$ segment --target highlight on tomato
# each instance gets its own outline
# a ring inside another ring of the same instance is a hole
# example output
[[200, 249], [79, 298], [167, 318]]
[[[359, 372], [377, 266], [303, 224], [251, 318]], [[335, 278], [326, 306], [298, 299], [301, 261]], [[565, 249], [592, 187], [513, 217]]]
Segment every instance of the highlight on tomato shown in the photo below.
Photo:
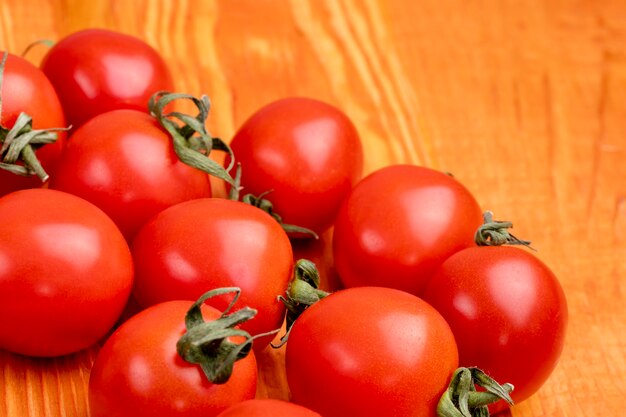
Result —
[[[316, 285], [306, 285], [316, 281], [314, 267], [301, 260], [295, 269], [301, 269], [290, 285], [285, 302], [288, 308], [287, 325], [289, 329], [285, 355], [286, 374], [293, 401], [317, 412], [326, 417], [386, 415], [431, 417], [435, 415], [437, 405], [458, 365], [458, 352], [454, 337], [447, 323], [435, 309], [414, 295], [395, 289], [379, 287], [363, 287], [344, 289], [328, 295], [316, 289]], [[310, 303], [302, 312], [297, 310]]]
[[[511, 235], [507, 229], [512, 226], [510, 222], [494, 222], [488, 212], [485, 223], [477, 232], [477, 242], [482, 246], [476, 246], [457, 252], [443, 263], [425, 288], [423, 298], [441, 313], [450, 326], [458, 344], [461, 366], [476, 366], [495, 379], [511, 383], [515, 388], [511, 396], [517, 404], [535, 393], [547, 380], [557, 363], [563, 348], [568, 318], [567, 303], [561, 285], [552, 271], [536, 256], [524, 249], [503, 245], [507, 243], [528, 244]], [[496, 412], [507, 406], [503, 401], [491, 407], [492, 412]]]
[[[152, 115], [135, 110], [116, 110], [96, 116], [74, 132], [66, 148], [56, 173], [50, 180], [50, 187], [77, 195], [97, 205], [113, 219], [129, 242], [144, 223], [163, 209], [184, 201], [211, 196], [211, 187], [208, 175], [215, 175], [228, 181], [233, 181], [226, 169], [210, 158], [212, 149], [230, 151], [219, 139], [210, 136], [205, 127], [209, 109], [209, 102], [207, 97], [197, 98], [183, 94], [160, 94], [154, 96], [149, 105]], [[197, 107], [198, 113], [196, 117], [166, 112], [165, 108], [175, 100], [189, 100]]]
[[[239, 288], [219, 288], [203, 294], [196, 302], [177, 300], [160, 303], [140, 312], [121, 325], [110, 337], [99, 352], [91, 371], [89, 382], [89, 404], [91, 416], [96, 417], [200, 416], [213, 417], [232, 405], [255, 397], [258, 370], [255, 355], [251, 348], [254, 337], [236, 326], [255, 317], [256, 311], [247, 307], [231, 312], [241, 292]], [[205, 301], [215, 296], [229, 296], [230, 302], [223, 311], [206, 305]]]
[[[133, 241], [132, 251], [135, 264], [136, 278], [133, 294], [139, 305], [146, 307], [164, 301], [178, 299], [194, 299], [211, 288], [235, 286], [242, 288], [241, 303], [259, 311], [255, 320], [242, 324], [242, 328], [254, 335], [280, 328], [284, 315], [284, 306], [276, 297], [283, 293], [291, 277], [293, 261], [291, 246], [288, 237], [278, 222], [264, 212], [252, 206], [237, 201], [213, 198], [204, 198], [181, 203], [164, 210], [143, 226]], [[262, 349], [270, 343], [272, 337], [265, 337], [255, 341], [255, 349]], [[217, 308], [223, 309], [228, 300], [218, 297], [209, 301]]]
[[319, 234], [330, 227], [342, 202], [355, 184], [361, 178], [363, 166], [363, 149], [357, 130], [347, 116], [336, 107], [318, 100], [302, 97], [291, 97], [275, 101], [261, 108], [246, 120], [235, 134], [230, 144], [242, 170], [241, 184], [244, 192], [257, 196], [264, 195], [272, 204], [275, 212], [279, 214], [284, 222], [310, 229]]
[[62, 107], [54, 88], [43, 72], [25, 59], [7, 52], [1, 52], [0, 73], [0, 196], [22, 189], [41, 187], [55, 171], [64, 146], [66, 135], [65, 131], [66, 123]]
[[431, 169], [412, 165], [392, 165], [373, 172], [358, 183], [344, 202], [336, 218], [333, 235], [333, 252], [336, 269], [342, 282], [346, 287], [365, 286], [379, 286], [395, 288], [419, 295], [425, 284], [442, 262], [455, 252], [473, 245], [473, 239], [476, 228], [482, 223], [482, 215], [479, 205], [471, 193], [458, 181], [451, 176]]
[[73, 195], [49, 189], [30, 189], [13, 192], [0, 198], [0, 299], [0, 348], [24, 355], [48, 357], [72, 353], [94, 344], [109, 332], [122, 312], [132, 288], [133, 270], [131, 253], [122, 235], [110, 218], [94, 205]]
[[274, 399], [267, 398], [265, 399], [255, 399], [243, 401], [230, 407], [218, 415], [218, 417], [307, 417], [321, 417], [321, 415], [302, 406], [290, 402]]
[[58, 94], [69, 123], [76, 129], [95, 116], [109, 111], [121, 109], [130, 109], [147, 112], [146, 105], [150, 97], [158, 91], [174, 91], [174, 84], [166, 63], [157, 51], [144, 41], [131, 35], [104, 29], [95, 29], [91, 28], [74, 32], [55, 43], [43, 59], [40, 67], [54, 86]]

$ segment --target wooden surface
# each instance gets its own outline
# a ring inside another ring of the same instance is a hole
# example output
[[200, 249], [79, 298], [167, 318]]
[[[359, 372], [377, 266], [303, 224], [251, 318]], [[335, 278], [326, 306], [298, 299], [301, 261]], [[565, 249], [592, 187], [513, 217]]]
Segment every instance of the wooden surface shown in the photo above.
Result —
[[[492, 209], [498, 218], [514, 220], [516, 234], [532, 240], [540, 256], [559, 276], [569, 301], [570, 321], [563, 358], [550, 379], [537, 395], [513, 408], [512, 416], [620, 416], [626, 396], [626, 315], [625, 302], [626, 245], [626, 1], [604, 1], [318, 0], [127, 1], [117, 0], [0, 0], [0, 48], [19, 53], [35, 39], [55, 39], [81, 28], [103, 26], [140, 36], [158, 49], [172, 66], [178, 91], [208, 94], [212, 98], [211, 132], [229, 139], [241, 122], [262, 104], [287, 95], [306, 95], [337, 104], [356, 123], [365, 145], [365, 166], [367, 172], [391, 163], [409, 162], [451, 172], [475, 194], [484, 209]], [[87, 416], [86, 389], [90, 365], [98, 351], [95, 347], [71, 356], [52, 360], [28, 359], [0, 351], [0, 416]], [[286, 396], [280, 351], [263, 354], [260, 396]], [[37, 63], [44, 51], [37, 49], [28, 58]]]

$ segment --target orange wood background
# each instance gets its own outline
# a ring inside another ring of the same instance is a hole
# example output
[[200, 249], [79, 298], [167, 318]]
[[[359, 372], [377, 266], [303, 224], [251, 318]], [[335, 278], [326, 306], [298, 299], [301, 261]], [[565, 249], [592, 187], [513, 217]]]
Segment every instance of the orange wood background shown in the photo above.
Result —
[[[512, 409], [512, 416], [621, 416], [626, 398], [626, 292], [625, 288], [626, 262], [626, 1], [544, 0], [177, 0], [0, 0], [0, 48], [19, 53], [35, 39], [57, 39], [80, 28], [107, 27], [143, 38], [163, 54], [177, 78], [177, 90], [195, 94], [206, 93], [212, 98], [211, 132], [227, 140], [248, 115], [267, 102], [288, 95], [305, 95], [328, 101], [343, 109], [357, 126], [365, 145], [365, 167], [367, 172], [392, 163], [415, 163], [454, 173], [497, 218], [513, 220], [517, 236], [531, 239], [538, 254], [559, 276], [569, 301], [570, 323], [562, 360], [548, 382], [536, 395]], [[97, 353], [97, 347], [58, 359], [30, 359], [0, 351], [0, 417], [46, 416], [87, 417], [86, 387], [91, 363]], [[287, 394], [281, 367], [282, 351], [263, 353], [260, 395], [284, 398]], [[45, 51], [38, 48], [27, 56], [36, 64]]]

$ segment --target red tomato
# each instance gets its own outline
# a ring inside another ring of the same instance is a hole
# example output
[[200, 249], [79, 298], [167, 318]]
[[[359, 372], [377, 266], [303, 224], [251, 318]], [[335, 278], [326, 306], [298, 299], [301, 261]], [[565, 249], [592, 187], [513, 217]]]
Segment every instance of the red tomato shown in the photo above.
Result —
[[[258, 310], [258, 316], [240, 327], [254, 336], [280, 328], [284, 315], [284, 305], [277, 300], [277, 296], [284, 293], [291, 276], [292, 266], [292, 252], [288, 237], [277, 222], [263, 211], [240, 202], [221, 199], [198, 199], [173, 206], [160, 213], [144, 226], [137, 235], [132, 245], [136, 276], [134, 295], [138, 303], [144, 307], [168, 300], [179, 299], [195, 299], [208, 290], [220, 287], [241, 287], [241, 304]], [[274, 338], [270, 336], [255, 340], [255, 349], [261, 350]], [[227, 299], [219, 298], [209, 302], [220, 310], [226, 307]]]
[[150, 115], [134, 110], [117, 110], [95, 117], [75, 132], [69, 142], [55, 176], [51, 178], [50, 187], [75, 194], [97, 205], [112, 218], [129, 241], [144, 223], [161, 210], [180, 202], [212, 195], [208, 175], [181, 162], [175, 152], [170, 135]]
[[481, 210], [475, 199], [466, 188], [451, 176], [430, 169], [409, 165], [394, 165], [376, 171], [358, 183], [344, 203], [337, 217], [334, 230], [333, 249], [336, 268], [341, 280], [346, 287], [373, 285], [396, 288], [419, 295], [425, 283], [439, 265], [454, 252], [473, 245], [474, 232], [482, 223]]
[[218, 415], [218, 417], [321, 417], [320, 414], [298, 405], [289, 402], [273, 399], [255, 399], [251, 400], [247, 400], [232, 406]]
[[395, 289], [370, 287], [361, 287], [337, 291], [312, 305], [294, 322], [286, 347], [286, 369], [288, 382], [294, 401], [318, 412], [325, 417], [398, 416], [434, 417], [437, 404], [458, 364], [458, 353], [453, 335], [444, 319], [428, 304], [415, 296]]
[[133, 109], [147, 112], [147, 104], [150, 97], [156, 92], [162, 90], [173, 91], [173, 82], [166, 64], [159, 54], [150, 46], [140, 39], [124, 34], [102, 29], [88, 29], [73, 33], [56, 43], [49, 51], [42, 61], [41, 67], [56, 89], [70, 124], [76, 128], [95, 116], [115, 109]]
[[328, 104], [308, 98], [287, 98], [269, 104], [251, 116], [241, 127], [231, 142], [236, 161], [241, 162], [243, 192], [256, 195], [271, 191], [267, 196], [282, 219], [286, 223], [308, 228], [320, 233], [331, 225], [342, 201], [362, 174], [363, 159], [362, 146], [354, 125], [340, 110]]
[[[208, 417], [215, 416], [234, 403], [253, 398], [256, 391], [257, 371], [255, 358], [253, 353], [235, 363], [229, 380], [224, 384], [213, 384], [208, 380], [199, 366], [185, 361], [178, 354], [176, 349], [177, 341], [185, 332], [185, 315], [192, 301], [171, 301], [154, 306], [139, 313], [120, 326], [107, 341], [99, 353], [91, 371], [89, 386], [89, 404], [92, 417], [203, 416]], [[222, 313], [210, 307], [203, 305], [203, 315], [206, 321], [216, 319]]]
[[[33, 129], [65, 128], [66, 122], [61, 105], [54, 89], [42, 71], [21, 57], [9, 54], [5, 66], [1, 91], [2, 103], [0, 124], [3, 130], [12, 128], [19, 114], [23, 112], [32, 117]], [[66, 134], [62, 132], [57, 132], [58, 138], [56, 142], [44, 145], [36, 151], [37, 157], [48, 175], [53, 175], [64, 145]], [[19, 189], [42, 187], [42, 181], [36, 176], [22, 177], [1, 169], [0, 170], [0, 196]], [[0, 59], [4, 53], [4, 52], [0, 52]]]
[[133, 271], [131, 253], [121, 234], [110, 219], [98, 208], [79, 198], [62, 192], [45, 189], [33, 189], [14, 192], [0, 198], [0, 237], [0, 315], [5, 318], [0, 323], [0, 347], [16, 353], [35, 356], [57, 356], [77, 351], [95, 343], [108, 332], [122, 312], [132, 287]]
[[[563, 346], [568, 315], [565, 296], [557, 279], [547, 266], [529, 252], [513, 247], [470, 247], [457, 253], [444, 262], [426, 288], [423, 297], [445, 317], [454, 332], [459, 348], [461, 366], [477, 366], [500, 383], [507, 382], [513, 384], [515, 388], [511, 395], [516, 403], [527, 398], [539, 389], [555, 367]], [[506, 406], [502, 400], [499, 405]]]

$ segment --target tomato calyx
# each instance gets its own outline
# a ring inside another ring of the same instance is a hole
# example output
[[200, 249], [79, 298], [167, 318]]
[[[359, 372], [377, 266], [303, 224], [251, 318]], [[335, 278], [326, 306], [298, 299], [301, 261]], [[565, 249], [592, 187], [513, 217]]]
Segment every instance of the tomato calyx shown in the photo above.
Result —
[[[244, 307], [232, 313], [228, 313], [237, 301], [241, 292], [240, 288], [234, 287], [226, 287], [212, 290], [205, 293], [193, 304], [186, 314], [185, 321], [186, 331], [178, 341], [176, 346], [178, 354], [187, 362], [199, 365], [210, 382], [217, 384], [226, 383], [232, 374], [234, 363], [244, 358], [250, 353], [254, 339], [268, 334], [252, 336], [246, 331], [234, 327], [251, 319], [257, 314], [257, 310], [248, 307]], [[218, 319], [211, 321], [204, 321], [200, 307], [210, 298], [233, 293], [234, 297]], [[228, 339], [232, 337], [243, 337], [244, 341], [239, 344]]]
[[[437, 407], [437, 414], [441, 417], [488, 417], [490, 414], [487, 406], [501, 400], [505, 400], [508, 404], [513, 405], [513, 401], [510, 395], [514, 388], [512, 384], [506, 383], [501, 385], [478, 368], [472, 367], [468, 368], [462, 367], [456, 370], [453, 375], [449, 386], [441, 397]], [[476, 391], [476, 385], [477, 385], [485, 390], [480, 391]]]
[[281, 216], [273, 210], [273, 205], [269, 199], [263, 198], [273, 190], [269, 190], [256, 196], [250, 193], [243, 195], [242, 202], [251, 205], [260, 209], [267, 213], [279, 223], [285, 232], [293, 234], [301, 234], [315, 239], [319, 239], [319, 235], [312, 230], [304, 227], [284, 223]]
[[[272, 217], [276, 221], [277, 221], [284, 231], [289, 234], [296, 234], [307, 237], [311, 237], [315, 239], [319, 239], [319, 236], [313, 230], [300, 226], [284, 223], [281, 216], [273, 210], [273, 205], [270, 200], [263, 198], [273, 190], [269, 190], [257, 196], [250, 193], [246, 194], [241, 198], [241, 202], [257, 208], [263, 211]], [[242, 188], [241, 183], [241, 164], [237, 163], [234, 181], [229, 192], [228, 199], [235, 201], [239, 201]]]
[[[233, 152], [227, 144], [219, 138], [213, 137], [208, 133], [205, 124], [208, 117], [210, 102], [208, 97], [204, 95], [198, 98], [188, 94], [159, 91], [151, 96], [148, 107], [151, 114], [172, 137], [174, 149], [179, 159], [184, 163], [208, 174], [223, 180], [232, 186], [236, 185], [235, 181], [228, 172], [234, 164]], [[180, 99], [192, 101], [198, 110], [198, 114], [194, 116], [179, 112], [165, 112], [165, 107], [172, 102]], [[227, 152], [230, 156], [230, 165], [226, 168], [209, 158], [210, 153], [213, 149]]]
[[[57, 131], [69, 130], [70, 128], [36, 129], [32, 129], [32, 118], [22, 111], [18, 116], [12, 128], [8, 129], [0, 124], [0, 169], [8, 171], [14, 174], [24, 176], [37, 175], [43, 183], [48, 180], [49, 176], [36, 157], [35, 150], [43, 145], [55, 142], [58, 138]], [[6, 62], [8, 57], [8, 53], [4, 52], [0, 65], [0, 92], [2, 87]], [[2, 96], [0, 93], [0, 121], [2, 112]]]
[[475, 243], [479, 246], [499, 246], [507, 244], [510, 245], [522, 245], [534, 250], [531, 246], [531, 242], [526, 240], [521, 240], [508, 231], [514, 226], [511, 221], [501, 221], [493, 220], [493, 214], [490, 210], [483, 213], [484, 223], [477, 230], [475, 234]]
[[286, 307], [286, 333], [280, 339], [280, 343], [270, 345], [274, 348], [279, 348], [287, 342], [291, 328], [299, 316], [309, 307], [330, 294], [330, 293], [319, 289], [320, 279], [319, 273], [314, 263], [306, 259], [300, 259], [295, 263], [293, 278], [289, 283], [285, 293], [285, 297], [279, 295], [278, 298]]

